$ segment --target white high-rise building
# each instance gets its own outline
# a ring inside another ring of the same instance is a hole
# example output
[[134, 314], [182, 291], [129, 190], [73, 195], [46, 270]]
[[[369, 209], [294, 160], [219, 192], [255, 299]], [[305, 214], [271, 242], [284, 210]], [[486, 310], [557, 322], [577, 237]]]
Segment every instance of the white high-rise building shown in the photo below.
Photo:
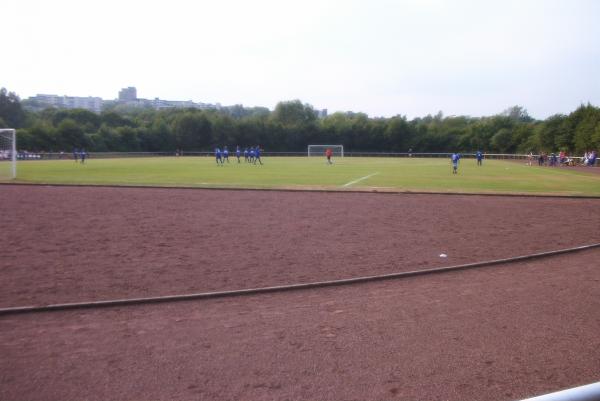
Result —
[[28, 99], [51, 107], [71, 109], [79, 108], [84, 109], [98, 113], [101, 112], [103, 101], [101, 97], [81, 97], [63, 96], [44, 94], [38, 94], [35, 96]]
[[135, 101], [137, 98], [137, 91], [135, 87], [128, 87], [120, 90], [119, 93], [118, 97], [119, 101]]

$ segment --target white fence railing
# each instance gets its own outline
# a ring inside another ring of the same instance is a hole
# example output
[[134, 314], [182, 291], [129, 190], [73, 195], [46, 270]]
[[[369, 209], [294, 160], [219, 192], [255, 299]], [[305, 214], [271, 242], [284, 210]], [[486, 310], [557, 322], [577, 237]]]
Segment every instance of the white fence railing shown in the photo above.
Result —
[[[86, 153], [86, 157], [94, 159], [119, 158], [154, 157], [169, 157], [180, 156], [184, 157], [195, 156], [214, 157], [214, 151], [182, 151], [178, 152], [172, 151], [170, 152], [92, 152]], [[424, 153], [416, 152], [374, 152], [352, 151], [344, 151], [344, 157], [379, 157], [402, 158], [450, 158], [453, 153], [445, 152], [428, 152]], [[47, 160], [74, 159], [74, 154], [65, 152], [18, 152], [18, 160]], [[485, 153], [483, 159], [516, 160], [527, 160], [530, 155], [524, 154]], [[261, 153], [265, 156], [302, 157], [308, 156], [306, 151], [296, 152], [290, 152], [269, 151]], [[476, 154], [468, 152], [460, 154], [462, 158], [475, 158]], [[576, 163], [581, 163], [583, 157], [568, 156]], [[532, 162], [537, 163], [538, 155], [533, 155]], [[235, 158], [235, 153], [230, 153], [230, 158]], [[597, 159], [596, 165], [600, 164]]]

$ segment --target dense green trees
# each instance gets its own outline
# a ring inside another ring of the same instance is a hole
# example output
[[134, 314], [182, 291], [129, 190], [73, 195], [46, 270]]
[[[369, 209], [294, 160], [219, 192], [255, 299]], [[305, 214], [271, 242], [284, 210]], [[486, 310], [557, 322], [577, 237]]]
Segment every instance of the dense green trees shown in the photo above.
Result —
[[8, 93], [5, 88], [0, 88], [0, 128], [4, 128], [8, 127], [13, 128], [18, 128], [22, 127], [25, 121], [25, 114], [20, 104], [20, 100], [16, 94], [12, 92]]
[[89, 151], [209, 151], [216, 146], [243, 146], [260, 145], [268, 151], [304, 151], [308, 144], [343, 144], [348, 151], [395, 152], [447, 152], [451, 151], [472, 152], [478, 150], [503, 153], [554, 152], [561, 150], [578, 153], [600, 148], [600, 109], [589, 104], [581, 106], [568, 115], [554, 115], [542, 121], [532, 119], [522, 106], [514, 106], [496, 115], [487, 117], [445, 116], [440, 113], [410, 120], [400, 115], [389, 118], [370, 118], [364, 113], [336, 113], [324, 118], [318, 118], [313, 107], [298, 100], [280, 102], [272, 112], [264, 108], [245, 108], [239, 105], [219, 110], [177, 109], [118, 111], [114, 108], [99, 114], [83, 110], [63, 110], [49, 109], [39, 112], [23, 111], [17, 96], [2, 89], [0, 93], [0, 124], [18, 128], [18, 148], [34, 151], [69, 151], [75, 147], [84, 147]]

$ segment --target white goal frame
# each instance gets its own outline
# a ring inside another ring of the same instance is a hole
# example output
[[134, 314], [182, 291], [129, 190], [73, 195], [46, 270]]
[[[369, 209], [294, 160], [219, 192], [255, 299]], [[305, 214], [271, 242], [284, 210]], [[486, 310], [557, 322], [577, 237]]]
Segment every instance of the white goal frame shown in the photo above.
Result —
[[[10, 161], [11, 165], [10, 170], [10, 179], [15, 179], [17, 172], [16, 165], [17, 160], [16, 141], [16, 129], [0, 129], [0, 137], [4, 138], [11, 142], [10, 149], [0, 149], [1, 153], [2, 152], [9, 152]], [[0, 155], [1, 156], [7, 155], [4, 153]]]
[[307, 153], [308, 157], [314, 156], [325, 157], [325, 152], [327, 148], [331, 148], [333, 152], [333, 156], [340, 157], [344, 157], [344, 145], [308, 145]]

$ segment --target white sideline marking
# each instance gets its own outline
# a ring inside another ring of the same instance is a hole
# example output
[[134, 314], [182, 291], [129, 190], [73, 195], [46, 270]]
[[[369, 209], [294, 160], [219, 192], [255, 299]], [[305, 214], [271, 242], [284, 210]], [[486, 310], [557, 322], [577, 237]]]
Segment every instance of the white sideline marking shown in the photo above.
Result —
[[375, 173], [365, 176], [347, 183], [343, 185], [342, 186], [342, 187], [346, 187], [352, 185], [361, 181], [369, 178], [375, 175], [379, 174], [379, 172], [375, 172]]

